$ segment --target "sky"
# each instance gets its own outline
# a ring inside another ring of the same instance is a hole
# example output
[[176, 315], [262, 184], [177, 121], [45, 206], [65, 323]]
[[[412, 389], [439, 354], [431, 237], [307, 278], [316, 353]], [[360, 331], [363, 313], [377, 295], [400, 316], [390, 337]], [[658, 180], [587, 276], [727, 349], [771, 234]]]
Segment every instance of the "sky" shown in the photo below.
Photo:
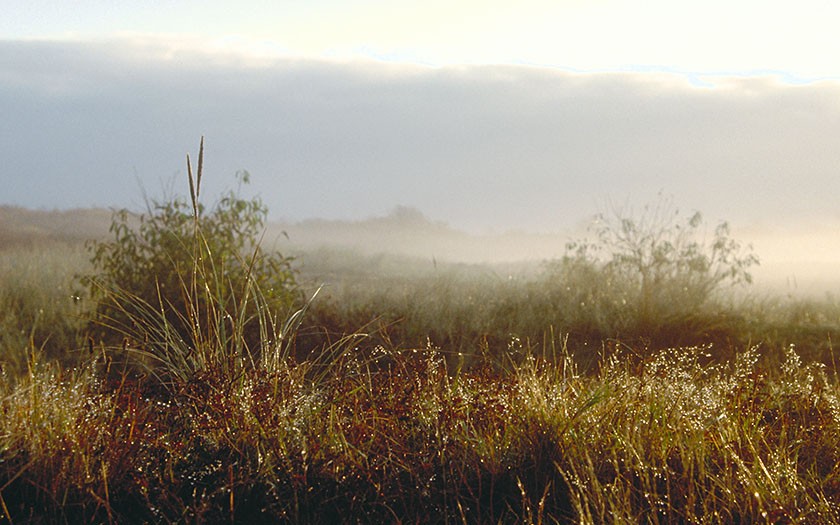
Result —
[[94, 1], [0, 0], [0, 203], [45, 209], [102, 206], [143, 208], [143, 196], [186, 191], [185, 154], [196, 155], [200, 136], [206, 136], [205, 197], [235, 185], [239, 169], [252, 174], [247, 192], [260, 194], [275, 219], [361, 219], [385, 214], [398, 205], [414, 207], [433, 219], [470, 232], [563, 231], [615, 202], [636, 206], [665, 194], [686, 211], [700, 210], [710, 221], [727, 220], [742, 229], [818, 225], [837, 241], [840, 186], [840, 62], [839, 3], [824, 1], [540, 1], [238, 1]]

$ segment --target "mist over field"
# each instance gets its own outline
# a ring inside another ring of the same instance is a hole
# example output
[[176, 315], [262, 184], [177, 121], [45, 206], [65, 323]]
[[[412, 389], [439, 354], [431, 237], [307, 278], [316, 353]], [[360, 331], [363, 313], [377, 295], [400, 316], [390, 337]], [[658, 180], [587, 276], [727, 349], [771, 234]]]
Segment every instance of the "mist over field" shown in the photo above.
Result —
[[[281, 250], [304, 252], [303, 261], [316, 261], [320, 249], [342, 249], [372, 256], [384, 254], [409, 256], [425, 262], [425, 266], [414, 264], [404, 266], [406, 274], [421, 268], [431, 272], [440, 263], [488, 264], [500, 274], [532, 273], [542, 268], [543, 263], [564, 256], [568, 242], [593, 237], [584, 220], [567, 230], [538, 234], [521, 231], [498, 234], [475, 234], [458, 230], [445, 223], [432, 221], [417, 210], [398, 207], [385, 216], [356, 221], [333, 221], [314, 219], [292, 223], [275, 222], [270, 224], [265, 238]], [[840, 291], [840, 258], [837, 227], [820, 224], [775, 228], [732, 228], [732, 237], [741, 243], [745, 251], [751, 250], [760, 258], [760, 264], [749, 270], [755, 281], [748, 289], [759, 294], [780, 294], [796, 298], [810, 297], [819, 299], [836, 296]], [[710, 235], [718, 222], [704, 221], [704, 230]]]
[[208, 198], [236, 184], [235, 172], [248, 169], [252, 182], [243, 192], [262, 196], [274, 222], [282, 224], [294, 242], [313, 245], [319, 224], [374, 223], [400, 205], [438, 226], [439, 238], [425, 230], [387, 236], [332, 236], [332, 241], [435, 259], [476, 262], [546, 259], [560, 255], [566, 242], [580, 234], [593, 214], [614, 208], [636, 210], [665, 194], [682, 213], [703, 212], [707, 228], [728, 220], [735, 238], [753, 244], [763, 263], [753, 274], [785, 291], [831, 291], [840, 257], [840, 215], [837, 210], [840, 119], [840, 85], [835, 82], [790, 83], [772, 75], [745, 78], [659, 72], [584, 73], [561, 69], [506, 65], [431, 67], [371, 61], [246, 56], [171, 44], [153, 38], [127, 37], [84, 41], [0, 40], [0, 154], [1, 204], [45, 210], [97, 207], [144, 208], [143, 196], [185, 191], [185, 152], [196, 154], [200, 134], [208, 140], [204, 193]]
[[[568, 243], [592, 235], [583, 219], [573, 227], [551, 233], [514, 232], [494, 233], [470, 233], [430, 218], [419, 210], [399, 205], [385, 214], [352, 221], [315, 218], [298, 221], [270, 221], [266, 226], [262, 240], [265, 247], [298, 257], [298, 262], [309, 274], [317, 276], [326, 258], [328, 265], [343, 257], [356, 264], [363, 263], [362, 271], [384, 271], [407, 277], [420, 273], [430, 274], [453, 265], [484, 266], [503, 278], [532, 275], [544, 268], [546, 262], [563, 256]], [[749, 290], [761, 294], [780, 294], [797, 298], [810, 297], [819, 299], [836, 296], [840, 291], [837, 244], [829, 241], [838, 233], [828, 225], [814, 225], [808, 229], [790, 227], [767, 229], [734, 228], [731, 236], [760, 257], [760, 265], [750, 269], [755, 283]], [[0, 249], [18, 245], [34, 245], [46, 241], [74, 241], [109, 237], [110, 211], [102, 208], [49, 211], [0, 206]], [[704, 230], [710, 233], [718, 223], [705, 221]]]

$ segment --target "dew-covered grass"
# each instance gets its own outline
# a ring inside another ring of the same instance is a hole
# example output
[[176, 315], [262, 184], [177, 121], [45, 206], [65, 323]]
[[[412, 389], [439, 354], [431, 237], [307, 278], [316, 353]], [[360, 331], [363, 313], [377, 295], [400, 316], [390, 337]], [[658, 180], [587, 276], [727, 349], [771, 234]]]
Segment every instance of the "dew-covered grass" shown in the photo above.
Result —
[[[291, 324], [266, 315], [265, 346], [233, 355], [209, 325], [194, 338], [206, 347], [190, 348], [148, 309], [136, 334], [158, 333], [159, 341], [138, 336], [113, 347], [87, 337], [85, 317], [91, 306], [78, 290], [75, 276], [87, 270], [83, 248], [59, 244], [0, 252], [4, 374], [0, 378], [0, 518], [13, 523], [163, 523], [167, 522], [310, 523], [840, 523], [840, 392], [833, 346], [840, 319], [833, 301], [746, 300], [712, 305], [692, 324], [661, 329], [657, 337], [597, 331], [633, 326], [595, 323], [600, 313], [561, 302], [562, 292], [536, 276], [506, 275], [477, 267], [434, 267], [425, 275], [400, 278], [397, 271], [377, 279], [358, 268], [349, 283], [325, 288]], [[171, 341], [164, 354], [152, 346]]]
[[803, 363], [793, 348], [776, 368], [761, 367], [758, 349], [744, 349], [730, 362], [710, 362], [706, 347], [664, 350], [643, 359], [615, 353], [601, 362], [597, 373], [581, 374], [561, 345], [554, 360], [530, 355], [517, 362], [488, 362], [467, 370], [449, 371], [439, 349], [361, 351], [350, 346], [335, 354], [326, 369], [293, 360], [273, 370], [249, 369], [233, 378], [210, 370], [172, 392], [138, 378], [106, 373], [107, 362], [99, 357], [72, 371], [33, 359], [28, 373], [15, 384], [5, 383], [0, 413], [0, 493], [3, 513], [10, 522], [222, 522], [629, 523], [833, 523], [840, 520], [840, 395], [834, 372], [820, 365]]

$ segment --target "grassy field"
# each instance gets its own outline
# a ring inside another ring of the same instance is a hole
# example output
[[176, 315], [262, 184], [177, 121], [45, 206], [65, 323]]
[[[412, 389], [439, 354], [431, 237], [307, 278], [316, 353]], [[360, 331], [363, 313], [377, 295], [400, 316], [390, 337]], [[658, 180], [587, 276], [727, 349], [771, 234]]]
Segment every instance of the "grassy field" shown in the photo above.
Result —
[[[304, 254], [293, 265], [298, 286], [286, 310], [269, 310], [268, 293], [214, 277], [222, 268], [193, 265], [179, 292], [181, 312], [163, 311], [177, 303], [141, 299], [140, 292], [110, 287], [99, 297], [79, 278], [94, 271], [91, 254], [78, 240], [49, 237], [34, 243], [9, 243], [0, 252], [0, 353], [3, 363], [0, 405], [0, 516], [11, 523], [261, 523], [840, 523], [840, 386], [832, 342], [840, 330], [840, 306], [829, 300], [794, 300], [723, 291], [698, 301], [672, 290], [642, 307], [618, 279], [610, 281], [582, 266], [490, 267], [325, 249]], [[110, 300], [129, 321], [102, 323], [102, 315]], [[175, 325], [188, 320], [186, 334]]]

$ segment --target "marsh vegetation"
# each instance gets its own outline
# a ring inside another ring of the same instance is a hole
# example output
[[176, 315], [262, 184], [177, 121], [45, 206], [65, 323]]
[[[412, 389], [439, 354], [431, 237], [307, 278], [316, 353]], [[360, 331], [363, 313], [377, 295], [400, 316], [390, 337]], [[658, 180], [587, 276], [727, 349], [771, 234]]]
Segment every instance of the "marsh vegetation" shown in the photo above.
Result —
[[0, 514], [12, 523], [280, 522], [573, 523], [827, 523], [840, 521], [840, 387], [832, 344], [840, 327], [840, 307], [832, 301], [759, 298], [743, 289], [758, 258], [721, 224], [707, 230], [700, 215], [683, 216], [662, 201], [635, 214], [625, 210], [601, 217], [591, 236], [570, 244], [564, 257], [527, 269], [449, 263], [324, 248], [293, 259], [260, 245], [266, 212], [261, 201], [226, 192], [212, 207], [201, 204], [201, 156], [187, 196], [151, 201], [143, 214], [114, 213], [109, 234], [82, 245], [78, 240], [49, 238], [33, 243], [10, 243], [0, 253], [0, 347], [3, 363], [0, 406]]

